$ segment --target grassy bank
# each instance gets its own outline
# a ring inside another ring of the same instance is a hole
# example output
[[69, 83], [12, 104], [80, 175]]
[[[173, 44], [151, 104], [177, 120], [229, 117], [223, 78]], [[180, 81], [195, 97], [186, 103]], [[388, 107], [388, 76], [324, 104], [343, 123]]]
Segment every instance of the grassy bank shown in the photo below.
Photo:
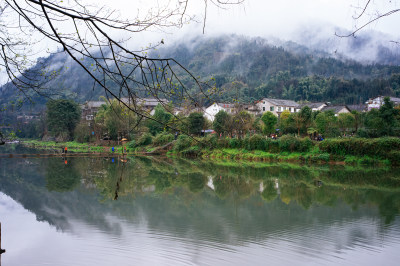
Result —
[[[380, 138], [374, 139], [352, 138], [327, 139], [321, 142], [314, 142], [307, 138], [298, 138], [291, 136], [284, 136], [277, 140], [268, 139], [259, 135], [249, 136], [243, 139], [227, 138], [219, 138], [212, 136], [201, 138], [192, 138], [183, 134], [175, 141], [171, 141], [172, 137], [165, 134], [161, 137], [153, 137], [146, 136], [147, 140], [143, 143], [134, 141], [125, 144], [128, 154], [166, 154], [173, 157], [194, 157], [208, 159], [238, 160], [264, 162], [289, 162], [313, 164], [335, 164], [358, 165], [400, 165], [400, 138]], [[112, 153], [111, 147], [91, 145], [87, 143], [69, 142], [63, 143], [36, 141], [24, 141], [24, 145], [35, 148], [48, 149], [61, 152], [64, 147], [68, 147], [68, 152], [91, 153]], [[115, 146], [115, 153], [122, 153], [123, 146]]]
[[354, 138], [344, 138], [330, 139], [319, 142], [312, 141], [307, 138], [298, 138], [291, 136], [284, 136], [277, 140], [269, 139], [259, 135], [254, 135], [242, 139], [218, 138], [211, 136], [194, 141], [186, 136], [179, 137], [177, 142], [169, 154], [173, 156], [196, 157], [210, 158], [212, 159], [247, 160], [269, 162], [296, 162], [303, 163], [332, 164], [365, 165], [400, 165], [400, 139], [387, 137], [374, 139]]
[[203, 158], [213, 159], [236, 160], [241, 160], [261, 162], [288, 162], [295, 163], [318, 164], [335, 164], [358, 165], [390, 165], [391, 163], [388, 159], [376, 158], [368, 156], [359, 156], [347, 155], [339, 156], [319, 151], [318, 147], [310, 152], [286, 152], [274, 153], [256, 150], [257, 151], [249, 151], [241, 149], [223, 149], [205, 150], [202, 154]]

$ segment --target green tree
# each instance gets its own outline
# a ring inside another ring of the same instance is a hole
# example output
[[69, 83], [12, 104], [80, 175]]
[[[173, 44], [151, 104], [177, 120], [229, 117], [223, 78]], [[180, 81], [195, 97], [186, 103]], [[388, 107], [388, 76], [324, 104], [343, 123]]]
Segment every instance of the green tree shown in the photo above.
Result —
[[315, 123], [319, 133], [324, 134], [328, 136], [333, 136], [337, 135], [337, 117], [336, 117], [334, 112], [330, 110], [330, 111], [321, 112], [316, 116]]
[[57, 100], [51, 100], [46, 103], [47, 109], [46, 113], [47, 115], [47, 125], [50, 132], [57, 137], [61, 136], [62, 137], [67, 139], [71, 139], [75, 128], [80, 119], [81, 112], [78, 104], [70, 100], [61, 99]]
[[383, 126], [380, 131], [382, 135], [393, 135], [395, 131], [393, 131], [397, 121], [396, 122], [396, 117], [398, 114], [398, 109], [395, 109], [394, 106], [393, 102], [391, 102], [389, 97], [385, 97], [384, 100], [384, 104], [380, 107], [379, 112], [379, 116], [381, 117], [383, 124]]
[[228, 129], [228, 126], [230, 117], [228, 113], [223, 110], [220, 110], [216, 115], [214, 120], [213, 123], [213, 128], [219, 136], [221, 133], [225, 133]]
[[247, 132], [251, 129], [254, 122], [254, 117], [249, 113], [245, 111], [240, 111], [240, 112], [234, 115], [232, 119], [231, 128], [232, 126], [232, 131], [236, 131], [237, 135], [240, 137], [244, 136]]
[[381, 117], [378, 109], [372, 109], [366, 114], [365, 119], [365, 125], [369, 135], [372, 136], [377, 136], [381, 134], [381, 131], [384, 126], [384, 123]]
[[102, 135], [106, 133], [112, 140], [117, 140], [120, 135], [127, 137], [133, 132], [137, 125], [137, 118], [135, 114], [131, 112], [117, 100], [113, 100], [109, 103], [101, 106], [100, 110], [97, 112], [95, 120], [95, 127], [98, 135]]
[[304, 132], [307, 132], [307, 130], [310, 126], [311, 127], [313, 121], [312, 120], [312, 110], [310, 107], [306, 106], [305, 106], [300, 110], [299, 114], [301, 121], [302, 125], [301, 125]]
[[164, 107], [159, 104], [158, 104], [155, 109], [155, 114], [151, 117], [155, 120], [148, 120], [146, 124], [149, 129], [150, 133], [153, 135], [155, 135], [167, 129], [167, 126], [170, 121], [172, 117], [172, 114], [168, 112], [164, 109]]
[[355, 116], [351, 113], [340, 113], [338, 116], [338, 126], [342, 134], [343, 134], [353, 128], [355, 128]]
[[201, 131], [203, 128], [205, 123], [205, 119], [202, 113], [194, 112], [189, 115], [188, 120], [189, 133], [193, 134], [200, 135]]
[[262, 120], [264, 124], [265, 134], [271, 134], [275, 132], [276, 126], [278, 120], [276, 116], [271, 112], [267, 111], [262, 115], [261, 120]]

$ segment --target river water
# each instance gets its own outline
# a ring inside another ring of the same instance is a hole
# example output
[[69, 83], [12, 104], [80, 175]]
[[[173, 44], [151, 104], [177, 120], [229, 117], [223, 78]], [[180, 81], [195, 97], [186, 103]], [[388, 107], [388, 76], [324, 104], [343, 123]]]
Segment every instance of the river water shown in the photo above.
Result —
[[[397, 265], [400, 260], [400, 169], [339, 166], [334, 167], [281, 164], [214, 162], [160, 158], [143, 158], [93, 157], [39, 158], [32, 156], [17, 158], [0, 158], [0, 220], [2, 228], [2, 248], [7, 250], [1, 257], [2, 266], [41, 265], [339, 265]], [[38, 153], [18, 146], [2, 146], [0, 153]]]

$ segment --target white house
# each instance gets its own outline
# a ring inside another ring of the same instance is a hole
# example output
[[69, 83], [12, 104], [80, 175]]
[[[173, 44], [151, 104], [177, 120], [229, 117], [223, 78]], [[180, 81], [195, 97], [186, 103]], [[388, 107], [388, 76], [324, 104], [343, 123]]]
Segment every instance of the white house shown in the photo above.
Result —
[[[368, 100], [366, 103], [368, 107], [367, 108], [368, 112], [369, 111], [373, 109], [378, 109], [384, 104], [384, 100], [385, 96], [379, 96]], [[398, 105], [400, 105], [400, 98], [390, 97], [389, 97], [391, 102], [393, 102], [395, 106]]]
[[228, 113], [229, 114], [233, 114], [235, 111], [235, 106], [234, 104], [226, 103], [215, 103], [205, 109], [204, 114], [204, 115], [208, 120], [213, 121], [214, 121], [215, 116], [218, 112], [222, 110]]
[[260, 110], [260, 114], [264, 113], [268, 111], [272, 112], [274, 115], [279, 116], [283, 111], [287, 110], [292, 113], [298, 112], [300, 109], [300, 105], [297, 103], [291, 100], [275, 99], [267, 98], [263, 98], [263, 99], [257, 102], [256, 104], [259, 110]]

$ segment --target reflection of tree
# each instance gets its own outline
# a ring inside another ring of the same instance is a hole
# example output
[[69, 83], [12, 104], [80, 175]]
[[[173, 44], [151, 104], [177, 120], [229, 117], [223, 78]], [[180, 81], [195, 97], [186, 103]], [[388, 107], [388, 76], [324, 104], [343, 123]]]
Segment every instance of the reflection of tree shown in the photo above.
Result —
[[242, 176], [225, 176], [221, 175], [213, 178], [213, 183], [215, 188], [215, 192], [220, 198], [224, 198], [231, 193], [235, 196], [239, 196], [239, 198], [245, 198], [251, 195], [255, 191], [253, 183], [249, 179]]
[[[93, 183], [103, 196], [103, 200], [115, 199], [116, 190], [119, 198], [136, 197], [140, 195], [171, 195], [180, 190], [176, 204], [181, 200], [191, 206], [206, 191], [212, 195], [212, 190], [204, 190], [209, 176], [213, 176], [214, 193], [220, 200], [227, 201], [248, 198], [254, 195], [269, 202], [277, 198], [277, 192], [274, 181], [279, 176], [280, 202], [285, 204], [296, 203], [305, 209], [309, 209], [314, 204], [336, 207], [346, 202], [354, 211], [367, 204], [372, 204], [378, 206], [380, 213], [387, 223], [393, 222], [395, 216], [400, 213], [400, 194], [396, 192], [400, 186], [397, 179], [393, 174], [397, 175], [397, 169], [319, 168], [321, 169], [286, 165], [281, 166], [273, 165], [265, 165], [259, 168], [241, 166], [232, 164], [223, 166], [205, 162], [180, 160], [154, 160], [150, 158], [134, 158], [123, 164], [117, 160], [113, 163], [109, 160], [102, 159], [78, 160], [72, 161], [65, 167], [59, 168], [58, 161], [51, 161], [47, 168], [46, 181], [52, 190], [63, 191], [71, 189], [79, 183], [79, 176], [82, 176], [83, 184], [90, 188]], [[315, 186], [316, 177], [322, 182], [322, 186]], [[259, 182], [263, 182], [263, 192], [259, 192]]]
[[46, 188], [50, 191], [56, 191], [61, 192], [70, 191], [74, 189], [80, 182], [80, 177], [79, 172], [75, 169], [73, 164], [73, 160], [69, 160], [66, 166], [63, 161], [59, 160], [49, 160], [46, 169]]
[[277, 192], [274, 186], [275, 185], [273, 180], [266, 180], [268, 181], [264, 181], [264, 189], [261, 195], [263, 199], [267, 201], [268, 202], [274, 200], [276, 197], [277, 199]]

